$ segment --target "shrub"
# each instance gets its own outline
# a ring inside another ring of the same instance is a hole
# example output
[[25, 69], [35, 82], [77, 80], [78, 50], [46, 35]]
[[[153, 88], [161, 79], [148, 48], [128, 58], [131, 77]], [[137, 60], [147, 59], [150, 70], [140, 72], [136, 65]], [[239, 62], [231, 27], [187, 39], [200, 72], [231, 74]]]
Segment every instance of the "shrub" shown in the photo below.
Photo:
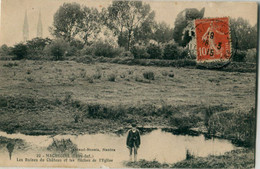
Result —
[[68, 47], [67, 54], [65, 55], [70, 56], [74, 56], [85, 55], [89, 55], [85, 53], [84, 52], [84, 46], [83, 42], [82, 42], [79, 40], [73, 39], [69, 44], [69, 49]]
[[[189, 58], [194, 59], [197, 57], [193, 58], [195, 57], [191, 54], [191, 52], [189, 52], [188, 48], [185, 48], [179, 47], [180, 51], [180, 54], [179, 59], [184, 59], [189, 57]], [[190, 53], [190, 55], [188, 54]]]
[[131, 48], [131, 53], [132, 53], [135, 59], [147, 59], [151, 56], [147, 53], [146, 47], [141, 45], [134, 45], [132, 49]]
[[191, 115], [187, 115], [179, 113], [175, 114], [173, 114], [170, 119], [170, 121], [171, 125], [172, 125], [176, 127], [180, 130], [182, 131], [186, 131], [190, 129], [191, 128], [196, 127], [198, 123], [201, 119], [197, 116]]
[[248, 62], [256, 63], [257, 59], [257, 53], [256, 48], [252, 49], [249, 49], [246, 54], [245, 61]]
[[66, 56], [76, 56], [80, 55], [80, 51], [75, 47], [73, 46], [69, 46], [67, 50]]
[[79, 40], [74, 39], [70, 42], [70, 46], [75, 48], [79, 50], [83, 49], [84, 45], [83, 42], [82, 42]]
[[19, 65], [16, 63], [9, 63], [2, 65], [5, 67], [10, 67], [8, 68], [12, 67], [17, 66]]
[[168, 76], [172, 78], [174, 77], [174, 73], [169, 73]]
[[134, 57], [132, 53], [130, 51], [126, 51], [122, 53], [121, 53], [120, 57], [126, 57], [133, 58]]
[[91, 46], [93, 49], [93, 54], [96, 56], [101, 56], [113, 58], [113, 57], [120, 56], [120, 54], [124, 52], [124, 49], [119, 47], [114, 47], [108, 43], [105, 43], [101, 41], [98, 41], [91, 45]]
[[163, 59], [170, 59], [168, 60], [180, 59], [182, 56], [181, 57], [182, 51], [178, 45], [173, 42], [170, 42], [166, 44], [164, 48]]
[[148, 47], [147, 48], [147, 52], [150, 56], [149, 58], [153, 59], [157, 59], [161, 58], [162, 54], [162, 49], [159, 45], [151, 43], [150, 43]]
[[102, 73], [100, 69], [97, 69], [97, 70], [93, 76], [94, 79], [101, 79], [102, 75]]
[[90, 46], [86, 46], [88, 45], [84, 46], [84, 47], [80, 52], [81, 55], [93, 55], [94, 51], [94, 48]]
[[9, 47], [5, 44], [3, 44], [0, 48], [0, 55], [3, 56], [10, 55], [11, 53], [11, 48]]
[[186, 160], [189, 160], [194, 158], [195, 157], [187, 148], [186, 153]]
[[12, 50], [12, 54], [14, 54], [18, 60], [22, 59], [26, 57], [28, 53], [28, 49], [27, 45], [23, 44], [24, 43], [20, 43], [15, 45], [14, 46]]
[[39, 37], [35, 38], [26, 42], [26, 44], [28, 48], [28, 54], [31, 55], [38, 55], [43, 54], [43, 51], [45, 47], [46, 46], [50, 44], [52, 40], [48, 38], [37, 38]]
[[235, 54], [233, 56], [232, 60], [238, 62], [244, 62], [246, 55], [246, 51], [237, 50]]
[[94, 81], [93, 77], [87, 77], [87, 81], [90, 83], [94, 83]]
[[154, 74], [154, 72], [150, 71], [146, 72], [144, 72], [143, 75], [144, 78], [150, 80], [154, 80], [155, 79]]
[[168, 76], [169, 73], [166, 71], [162, 71], [162, 75], [164, 76]]
[[111, 74], [108, 76], [108, 80], [114, 82], [115, 82], [116, 78], [116, 75], [115, 74]]
[[61, 39], [56, 39], [51, 42], [51, 44], [47, 45], [44, 50], [45, 50], [46, 53], [52, 55], [54, 60], [62, 60], [69, 47], [69, 45], [65, 40]]
[[125, 116], [125, 112], [120, 106], [116, 108], [117, 107], [108, 107], [103, 105], [97, 104], [90, 104], [87, 109], [88, 113], [88, 116], [92, 118], [103, 119], [111, 119], [116, 120]]
[[136, 76], [135, 79], [135, 81], [145, 83], [151, 83], [150, 80], [144, 79], [138, 76]]

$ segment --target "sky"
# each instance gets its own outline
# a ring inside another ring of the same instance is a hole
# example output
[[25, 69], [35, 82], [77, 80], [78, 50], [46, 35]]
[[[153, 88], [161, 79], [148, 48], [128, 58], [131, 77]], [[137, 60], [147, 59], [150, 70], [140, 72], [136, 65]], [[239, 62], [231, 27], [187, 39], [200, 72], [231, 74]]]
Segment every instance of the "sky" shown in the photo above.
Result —
[[[49, 27], [52, 26], [53, 20], [53, 15], [63, 3], [68, 2], [76, 2], [82, 5], [85, 5], [89, 7], [95, 7], [99, 9], [106, 7], [110, 5], [112, 1], [108, 0], [41, 0], [2, 0], [1, 4], [0, 41], [0, 45], [5, 44], [9, 45], [13, 45], [22, 41], [23, 39], [23, 26], [25, 14], [27, 10], [27, 14], [29, 26], [29, 39], [36, 37], [38, 17], [39, 17], [39, 11], [41, 11], [43, 28], [43, 37], [51, 37], [49, 31]], [[235, 18], [241, 17], [249, 21], [252, 26], [257, 23], [257, 2], [203, 2], [163, 1], [149, 1], [147, 0], [143, 2], [150, 4], [152, 10], [154, 10], [156, 14], [155, 19], [156, 21], [160, 22], [164, 21], [172, 27], [174, 26], [174, 22], [177, 14], [186, 8], [194, 8], [201, 9], [205, 6], [205, 13], [204, 17], [218, 17], [229, 16]]]

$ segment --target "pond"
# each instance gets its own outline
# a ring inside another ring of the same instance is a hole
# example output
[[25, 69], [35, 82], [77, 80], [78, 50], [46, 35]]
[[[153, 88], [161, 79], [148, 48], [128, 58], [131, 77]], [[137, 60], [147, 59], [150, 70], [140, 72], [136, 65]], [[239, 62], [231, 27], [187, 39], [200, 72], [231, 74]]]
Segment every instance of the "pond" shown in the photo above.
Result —
[[[12, 152], [12, 157], [13, 165], [20, 166], [26, 165], [29, 166], [57, 166], [62, 167], [64, 164], [57, 160], [64, 160], [58, 155], [65, 154], [75, 154], [74, 150], [78, 150], [76, 154], [86, 155], [83, 157], [79, 156], [73, 159], [81, 162], [77, 163], [68, 161], [66, 164], [72, 167], [99, 167], [102, 165], [112, 167], [123, 167], [125, 162], [132, 160], [129, 156], [129, 151], [126, 147], [126, 132], [114, 134], [113, 133], [107, 134], [93, 134], [75, 135], [35, 136], [20, 134], [8, 134], [4, 132], [0, 132], [0, 136], [6, 137], [12, 139], [22, 139], [27, 145], [22, 148], [17, 144]], [[220, 155], [224, 153], [238, 148], [229, 141], [228, 140], [212, 138], [210, 139], [205, 138], [204, 135], [193, 136], [187, 135], [177, 135], [162, 129], [151, 129], [141, 135], [141, 147], [138, 149], [137, 160], [141, 159], [150, 160], [156, 160], [162, 163], [174, 163], [186, 159], [186, 152], [188, 151], [196, 157], [205, 157], [209, 155]], [[6, 147], [7, 142], [0, 145], [0, 157], [3, 161], [10, 160], [8, 151]], [[58, 147], [59, 141], [68, 144], [64, 146], [68, 149], [74, 146], [73, 151], [69, 152], [62, 152], [62, 150], [52, 149], [54, 142], [56, 139], [55, 146]], [[35, 163], [37, 162], [32, 161], [36, 159], [40, 160], [40, 155], [45, 161]], [[26, 164], [18, 162], [20, 158], [24, 160], [27, 158]], [[100, 162], [92, 162], [93, 158]], [[0, 166], [5, 165], [0, 162]]]

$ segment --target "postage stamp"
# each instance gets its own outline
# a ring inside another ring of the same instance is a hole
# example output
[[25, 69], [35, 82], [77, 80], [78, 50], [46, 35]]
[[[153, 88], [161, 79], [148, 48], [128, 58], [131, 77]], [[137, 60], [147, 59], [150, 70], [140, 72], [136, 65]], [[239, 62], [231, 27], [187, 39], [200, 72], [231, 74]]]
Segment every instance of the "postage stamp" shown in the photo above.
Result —
[[196, 41], [197, 43], [197, 62], [203, 62], [222, 61], [226, 61], [230, 59], [231, 57], [231, 38], [229, 24], [229, 18], [227, 17], [222, 17], [224, 18], [219, 18], [201, 19], [195, 20]]

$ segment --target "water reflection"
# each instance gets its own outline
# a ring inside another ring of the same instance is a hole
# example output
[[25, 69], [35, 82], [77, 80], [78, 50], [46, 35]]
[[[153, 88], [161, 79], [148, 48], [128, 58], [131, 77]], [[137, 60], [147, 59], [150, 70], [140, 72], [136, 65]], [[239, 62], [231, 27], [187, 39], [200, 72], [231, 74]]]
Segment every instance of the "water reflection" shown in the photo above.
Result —
[[[88, 156], [103, 159], [96, 166], [91, 164], [91, 167], [100, 167], [100, 163], [110, 167], [124, 167], [123, 165], [125, 161], [129, 161], [129, 152], [126, 145], [126, 129], [115, 134], [111, 133], [107, 134], [92, 134], [76, 135], [36, 136], [17, 134], [8, 134], [4, 132], [0, 132], [1, 136], [13, 139], [21, 139], [30, 145], [30, 149], [23, 151], [15, 151], [10, 144], [7, 152], [2, 149], [0, 145], [0, 159], [6, 158], [10, 158], [13, 151], [14, 158], [27, 154], [33, 156], [37, 153], [41, 152], [44, 153], [63, 152], [70, 149], [67, 153], [74, 154], [73, 149], [81, 150], [76, 154], [84, 154]], [[193, 155], [197, 157], [205, 157], [209, 155], [220, 155], [237, 148], [229, 141], [215, 138], [216, 139], [211, 138], [205, 139], [204, 136], [197, 133], [193, 133], [193, 136], [187, 135], [182, 135], [173, 130], [167, 129], [139, 129], [142, 133], [141, 138], [141, 144], [138, 150], [137, 160], [142, 159], [150, 161], [155, 159], [161, 163], [174, 163], [185, 159], [188, 151]], [[85, 167], [86, 163], [85, 162], [72, 164], [69, 166]], [[47, 167], [54, 164], [44, 163], [42, 164]], [[113, 159], [113, 162], [107, 163], [106, 159]]]
[[52, 137], [53, 141], [47, 148], [47, 150], [52, 151], [63, 153], [67, 153], [76, 154], [78, 149], [77, 145], [72, 142], [71, 139], [65, 139], [57, 140], [53, 138]]
[[11, 161], [11, 159], [13, 150], [14, 150], [14, 145], [15, 147], [14, 143], [9, 142], [6, 147], [9, 153], [9, 157]]

